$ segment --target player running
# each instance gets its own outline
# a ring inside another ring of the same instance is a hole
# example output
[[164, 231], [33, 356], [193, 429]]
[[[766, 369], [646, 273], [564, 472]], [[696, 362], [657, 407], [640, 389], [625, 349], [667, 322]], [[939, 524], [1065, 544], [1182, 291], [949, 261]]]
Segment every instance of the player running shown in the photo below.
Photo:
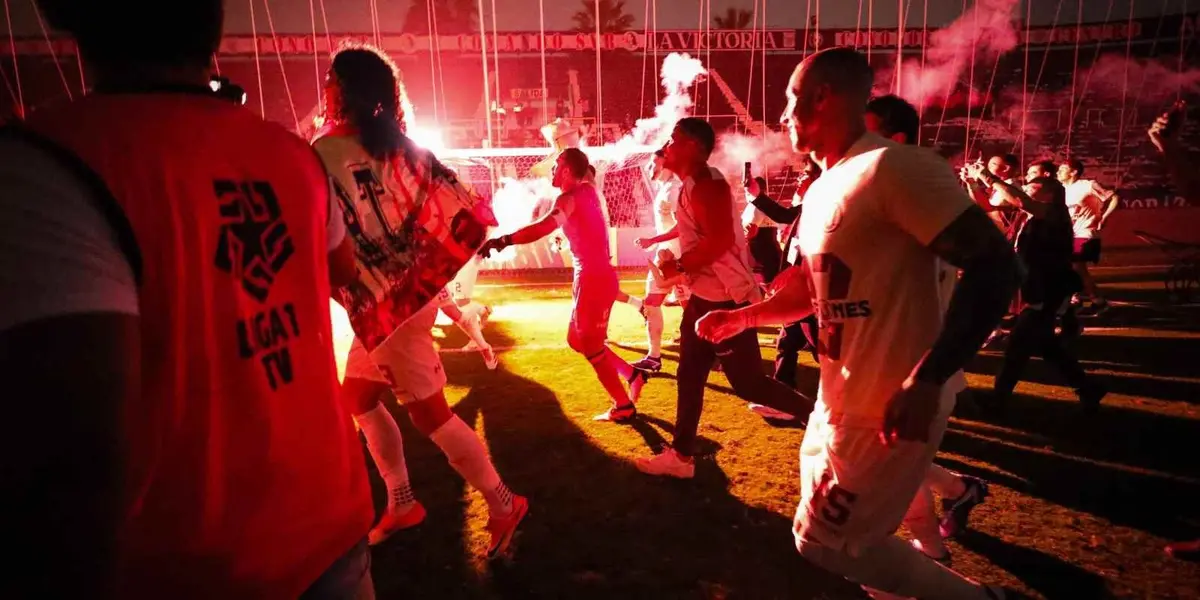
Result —
[[[640, 247], [647, 250], [656, 247], [655, 258], [664, 257], [663, 252], [669, 253], [669, 261], [681, 256], [676, 225], [676, 212], [681, 184], [671, 171], [664, 167], [665, 153], [662, 149], [655, 151], [650, 169], [651, 185], [654, 192], [653, 208], [656, 237], [634, 240]], [[664, 325], [662, 307], [668, 296], [673, 293], [677, 301], [685, 304], [689, 294], [686, 282], [682, 280], [672, 285], [654, 274], [652, 269], [648, 269], [646, 281], [646, 294], [639, 307], [646, 320], [647, 329], [648, 351], [646, 356], [633, 365], [651, 372], [659, 372], [662, 367], [661, 353]]]
[[[875, 76], [864, 55], [845, 47], [821, 51], [803, 60], [790, 77], [784, 121], [796, 151], [811, 152], [825, 170], [807, 194], [798, 243], [807, 267], [788, 270], [778, 292], [765, 302], [737, 310], [715, 312], [697, 323], [699, 334], [714, 341], [729, 339], [752, 326], [791, 322], [816, 310], [820, 326], [821, 378], [817, 401], [800, 450], [800, 501], [793, 525], [797, 548], [807, 559], [873, 590], [898, 596], [937, 599], [1004, 598], [1006, 591], [983, 586], [941, 566], [894, 535], [927, 475], [954, 404], [954, 387], [946, 384], [976, 352], [1002, 315], [1020, 280], [1013, 250], [987, 216], [962, 192], [948, 164], [933, 151], [896, 143], [866, 132], [862, 118]], [[940, 302], [938, 257], [963, 271], [944, 314]]]
[[663, 279], [668, 281], [682, 274], [688, 280], [692, 295], [684, 309], [677, 383], [678, 389], [677, 412], [672, 447], [652, 457], [637, 460], [636, 467], [647, 474], [685, 478], [694, 477], [695, 440], [703, 408], [704, 395], [708, 374], [719, 361], [737, 395], [790, 414], [808, 414], [813, 403], [794, 390], [764, 373], [756, 332], [746, 331], [720, 343], [711, 343], [696, 336], [695, 322], [712, 310], [736, 308], [761, 299], [760, 289], [749, 266], [746, 239], [734, 207], [733, 192], [721, 172], [707, 163], [715, 145], [715, 133], [709, 123], [700, 118], [685, 118], [678, 122], [665, 149], [665, 167], [678, 175], [682, 182], [675, 229], [680, 240], [681, 256], [661, 265]]
[[503, 554], [529, 507], [526, 498], [513, 494], [502, 481], [474, 430], [450, 411], [443, 391], [447, 380], [432, 335], [440, 300], [430, 301], [406, 321], [396, 324], [387, 287], [413, 266], [406, 264], [402, 226], [408, 215], [402, 212], [407, 175], [426, 176], [413, 170], [416, 162], [430, 160], [405, 137], [407, 100], [395, 66], [382, 52], [367, 46], [343, 48], [334, 55], [327, 78], [323, 110], [327, 122], [313, 144], [337, 185], [348, 230], [355, 243], [359, 281], [341, 291], [342, 303], [351, 314], [356, 336], [347, 361], [342, 397], [366, 436], [368, 448], [389, 490], [387, 510], [368, 538], [375, 545], [396, 531], [419, 524], [426, 512], [413, 494], [405, 462], [401, 435], [389, 411], [376, 398], [389, 387], [417, 428], [440, 448], [451, 464], [486, 500], [490, 511], [488, 557]]
[[[547, 215], [535, 222], [512, 233], [488, 240], [478, 251], [485, 258], [514, 244], [528, 244], [539, 240], [561, 227], [572, 249], [574, 268], [572, 313], [567, 338], [570, 347], [587, 358], [613, 403], [609, 410], [596, 416], [596, 420], [627, 422], [636, 415], [635, 403], [649, 374], [628, 364], [606, 345], [610, 312], [619, 292], [617, 274], [611, 263], [606, 221], [601, 206], [602, 199], [588, 180], [588, 156], [579, 148], [567, 148], [559, 156], [553, 172], [553, 184], [562, 192]], [[622, 379], [630, 385], [628, 393]]]

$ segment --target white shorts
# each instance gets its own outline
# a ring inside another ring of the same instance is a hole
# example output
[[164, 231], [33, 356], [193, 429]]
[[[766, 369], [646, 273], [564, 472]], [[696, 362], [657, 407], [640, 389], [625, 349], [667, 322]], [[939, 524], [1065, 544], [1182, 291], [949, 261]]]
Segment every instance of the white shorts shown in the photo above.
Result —
[[646, 296], [656, 295], [654, 294], [665, 295], [674, 293], [676, 300], [682, 302], [690, 298], [690, 290], [686, 284], [682, 283], [664, 285], [660, 285], [652, 273], [648, 270], [646, 279], [645, 292]]
[[480, 259], [474, 257], [464, 265], [454, 278], [447, 288], [456, 304], [462, 305], [471, 300], [473, 292], [478, 276], [480, 264]]
[[833, 425], [828, 423], [828, 412], [821, 403], [813, 410], [799, 453], [801, 499], [794, 518], [793, 528], [796, 544], [813, 543], [854, 555], [892, 535], [899, 527], [917, 491], [923, 483], [946, 428], [954, 397], [948, 386], [943, 392], [942, 409], [932, 428], [929, 441], [922, 443], [900, 441], [893, 449], [882, 445], [879, 428]]
[[402, 405], [431, 397], [445, 387], [447, 380], [432, 333], [438, 310], [436, 303], [431, 303], [396, 330], [381, 344], [369, 353], [357, 338], [352, 343], [346, 365], [346, 378], [356, 378], [388, 385]]

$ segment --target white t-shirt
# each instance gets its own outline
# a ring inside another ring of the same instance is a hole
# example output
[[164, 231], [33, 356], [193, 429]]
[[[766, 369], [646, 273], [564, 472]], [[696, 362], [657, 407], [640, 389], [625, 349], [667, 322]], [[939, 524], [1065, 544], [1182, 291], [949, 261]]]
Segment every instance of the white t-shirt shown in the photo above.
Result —
[[[761, 292], [750, 267], [745, 235], [738, 218], [738, 211], [735, 206], [732, 215], [731, 224], [734, 236], [734, 244], [712, 263], [693, 272], [686, 273], [686, 278], [694, 296], [713, 302], [734, 301], [740, 303], [756, 301], [761, 298]], [[677, 213], [679, 238], [681, 249], [685, 253], [694, 248], [705, 235], [697, 222], [691, 202], [695, 181], [690, 177], [683, 180]], [[712, 179], [725, 179], [720, 171], [714, 167], [709, 167]]]
[[[662, 234], [675, 227], [677, 222], [676, 213], [678, 206], [678, 200], [682, 185], [678, 178], [672, 176], [665, 181], [654, 181], [653, 186], [656, 191], [653, 203], [654, 222], [656, 234]], [[680, 247], [679, 238], [658, 244], [657, 249], [668, 249], [678, 258], [680, 254]]]
[[[902, 145], [869, 133], [858, 140], [839, 163], [829, 166], [806, 195], [804, 217], [800, 220], [799, 245], [810, 269], [814, 304], [820, 324], [821, 370], [818, 410], [826, 410], [832, 424], [879, 427], [888, 399], [898, 390], [941, 332], [948, 289], [938, 257], [926, 246], [972, 204], [946, 161], [929, 149]], [[943, 389], [943, 403], [952, 402], [958, 384], [949, 382]]]
[[1098, 235], [1098, 229], [1104, 210], [1104, 203], [1115, 193], [1092, 180], [1077, 180], [1065, 186], [1066, 196], [1066, 203], [1071, 216], [1075, 238], [1091, 238]]
[[[92, 189], [83, 183], [75, 172], [42, 150], [16, 138], [0, 136], [0, 291], [0, 331], [41, 319], [74, 314], [106, 312], [133, 315], [139, 314], [138, 290], [132, 268], [120, 247], [112, 226], [102, 212]], [[336, 248], [345, 237], [345, 228], [336, 203], [331, 203], [328, 227], [328, 250]], [[152, 252], [153, 248], [141, 248], [142, 252]]]

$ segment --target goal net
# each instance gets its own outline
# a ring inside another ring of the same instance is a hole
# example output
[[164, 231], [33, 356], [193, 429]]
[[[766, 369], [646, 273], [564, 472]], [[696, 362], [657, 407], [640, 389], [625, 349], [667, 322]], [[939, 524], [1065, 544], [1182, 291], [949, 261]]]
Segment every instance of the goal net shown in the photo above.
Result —
[[[548, 174], [539, 177], [536, 173], [544, 173], [551, 148], [515, 148], [511, 149], [476, 149], [446, 150], [438, 153], [439, 159], [458, 174], [459, 178], [491, 203], [499, 224], [495, 233], [507, 233], [533, 221], [547, 211], [557, 194]], [[640, 236], [642, 228], [652, 226], [651, 206], [653, 197], [647, 171], [654, 149], [647, 147], [622, 148], [603, 146], [584, 148], [597, 172], [597, 188], [603, 196], [610, 230], [610, 246], [616, 266], [639, 266], [645, 264], [645, 253], [630, 251], [633, 239]], [[559, 231], [540, 242], [512, 248], [481, 264], [481, 270], [507, 271], [571, 267], [571, 258]]]

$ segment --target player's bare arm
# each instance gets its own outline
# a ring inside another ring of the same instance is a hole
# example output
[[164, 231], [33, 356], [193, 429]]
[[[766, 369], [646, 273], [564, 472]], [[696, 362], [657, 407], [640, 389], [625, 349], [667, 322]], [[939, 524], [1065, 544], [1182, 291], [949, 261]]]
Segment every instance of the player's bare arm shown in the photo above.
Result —
[[813, 311], [807, 265], [786, 270], [775, 279], [765, 300], [739, 309], [713, 311], [700, 318], [696, 325], [696, 332], [701, 337], [715, 343], [719, 343], [751, 327], [777, 326], [795, 322], [809, 316]]
[[564, 205], [568, 198], [570, 193], [564, 193], [557, 198], [554, 205], [550, 211], [540, 219], [512, 233], [488, 240], [483, 245], [478, 252], [481, 257], [488, 258], [494, 252], [498, 252], [512, 245], [528, 244], [539, 240], [549, 235], [560, 227], [560, 220], [564, 212]]
[[990, 185], [990, 189], [996, 193], [1006, 202], [1018, 208], [1027, 212], [1036, 218], [1043, 218], [1049, 209], [1048, 205], [1038, 202], [1018, 186], [1005, 181], [985, 170], [981, 178]]
[[1114, 190], [1110, 189], [1103, 185], [1094, 182], [1093, 187], [1095, 192], [1100, 198], [1104, 198], [1105, 202], [1097, 228], [1098, 230], [1102, 230], [1108, 219], [1115, 210], [1119, 207], [1120, 201], [1119, 194]]
[[704, 234], [696, 245], [677, 260], [680, 272], [690, 272], [709, 265], [729, 249], [735, 242], [733, 230], [734, 223], [732, 199], [729, 185], [723, 180], [709, 179], [698, 182], [692, 190], [694, 211], [698, 227]]
[[939, 257], [963, 272], [951, 298], [941, 334], [913, 372], [913, 378], [917, 381], [941, 385], [953, 374], [966, 366], [1002, 318], [1020, 282], [1019, 267], [1013, 250], [1004, 237], [982, 210], [971, 207], [965, 211], [930, 242], [929, 248]]
[[647, 238], [639, 238], [635, 240], [636, 244], [644, 250], [656, 244], [673, 240], [679, 238], [678, 226], [674, 225], [669, 229], [661, 234]]

